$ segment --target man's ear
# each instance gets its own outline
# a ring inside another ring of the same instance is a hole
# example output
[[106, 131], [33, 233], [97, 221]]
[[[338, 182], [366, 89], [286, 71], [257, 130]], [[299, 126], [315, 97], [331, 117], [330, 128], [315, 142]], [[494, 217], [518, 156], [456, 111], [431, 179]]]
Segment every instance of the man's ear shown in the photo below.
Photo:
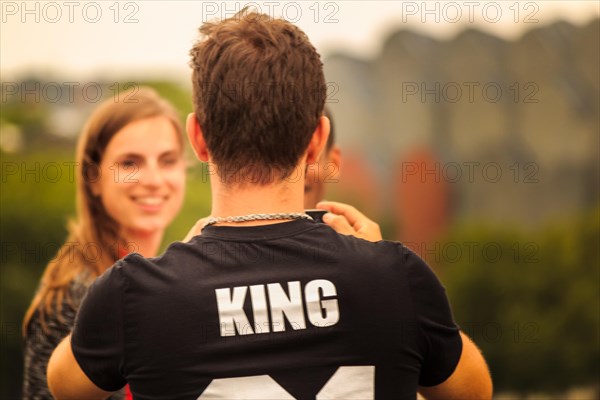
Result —
[[307, 155], [306, 164], [313, 164], [317, 162], [326, 145], [330, 132], [330, 122], [328, 118], [324, 116], [321, 116], [318, 123], [316, 128], [313, 134], [307, 150]]
[[186, 129], [187, 135], [194, 152], [199, 160], [203, 162], [208, 162], [209, 158], [208, 149], [205, 142], [201, 128], [196, 117], [195, 113], [190, 113], [187, 118], [186, 123]]

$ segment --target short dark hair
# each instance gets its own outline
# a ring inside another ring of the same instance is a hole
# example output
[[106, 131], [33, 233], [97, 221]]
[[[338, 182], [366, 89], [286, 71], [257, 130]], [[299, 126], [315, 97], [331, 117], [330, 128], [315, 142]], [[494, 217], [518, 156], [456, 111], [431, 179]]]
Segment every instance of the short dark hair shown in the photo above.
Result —
[[305, 34], [297, 27], [282, 19], [274, 19], [265, 14], [249, 13], [244, 9], [233, 17], [216, 23], [204, 23], [200, 29], [201, 37], [191, 50], [191, 59], [194, 109], [209, 151], [216, 165], [220, 178], [227, 183], [237, 182], [240, 177], [250, 178], [254, 183], [266, 184], [281, 180], [289, 176], [305, 151], [322, 114], [326, 96], [326, 85], [320, 56]]

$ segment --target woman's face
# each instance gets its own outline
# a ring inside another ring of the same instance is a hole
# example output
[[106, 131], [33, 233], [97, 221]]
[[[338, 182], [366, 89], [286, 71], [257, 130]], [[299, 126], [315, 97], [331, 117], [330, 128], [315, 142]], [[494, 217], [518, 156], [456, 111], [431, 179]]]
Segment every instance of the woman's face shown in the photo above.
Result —
[[185, 182], [185, 169], [182, 145], [174, 126], [166, 117], [159, 116], [132, 122], [117, 132], [109, 142], [100, 165], [101, 176], [92, 186], [93, 193], [100, 196], [103, 205], [108, 213], [120, 226], [125, 237], [128, 233], [145, 234], [161, 233], [174, 218], [180, 209], [184, 198]]

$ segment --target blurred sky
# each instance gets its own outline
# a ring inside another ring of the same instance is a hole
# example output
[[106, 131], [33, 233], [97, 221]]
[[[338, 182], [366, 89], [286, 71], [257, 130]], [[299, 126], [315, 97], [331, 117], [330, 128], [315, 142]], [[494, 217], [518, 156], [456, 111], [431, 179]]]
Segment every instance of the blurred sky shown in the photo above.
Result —
[[189, 71], [187, 65], [189, 49], [196, 37], [197, 28], [203, 21], [230, 16], [246, 5], [252, 5], [263, 12], [275, 17], [283, 16], [300, 26], [307, 34], [322, 55], [341, 50], [359, 57], [371, 57], [379, 53], [385, 35], [402, 28], [417, 30], [441, 39], [450, 37], [467, 28], [478, 28], [508, 39], [516, 39], [526, 30], [564, 18], [574, 24], [583, 24], [600, 15], [600, 6], [598, 1], [434, 1], [299, 1], [293, 2], [271, 1], [246, 2], [230, 1], [95, 1], [7, 1], [1, 0], [0, 56], [1, 80], [6, 81], [23, 78], [33, 73], [47, 77], [69, 77], [77, 79], [126, 76], [167, 78], [188, 81]]

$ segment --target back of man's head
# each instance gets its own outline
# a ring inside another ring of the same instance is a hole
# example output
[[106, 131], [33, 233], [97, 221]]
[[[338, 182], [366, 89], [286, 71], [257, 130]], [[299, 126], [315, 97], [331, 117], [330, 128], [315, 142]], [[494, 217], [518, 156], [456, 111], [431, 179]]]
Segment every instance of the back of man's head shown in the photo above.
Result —
[[193, 74], [193, 97], [195, 112], [210, 154], [222, 181], [230, 184], [246, 180], [261, 184], [269, 184], [288, 177], [305, 151], [322, 114], [326, 95], [326, 88], [320, 56], [301, 30], [287, 21], [243, 10], [234, 17], [215, 23], [205, 23], [200, 29], [201, 37], [191, 50]]

